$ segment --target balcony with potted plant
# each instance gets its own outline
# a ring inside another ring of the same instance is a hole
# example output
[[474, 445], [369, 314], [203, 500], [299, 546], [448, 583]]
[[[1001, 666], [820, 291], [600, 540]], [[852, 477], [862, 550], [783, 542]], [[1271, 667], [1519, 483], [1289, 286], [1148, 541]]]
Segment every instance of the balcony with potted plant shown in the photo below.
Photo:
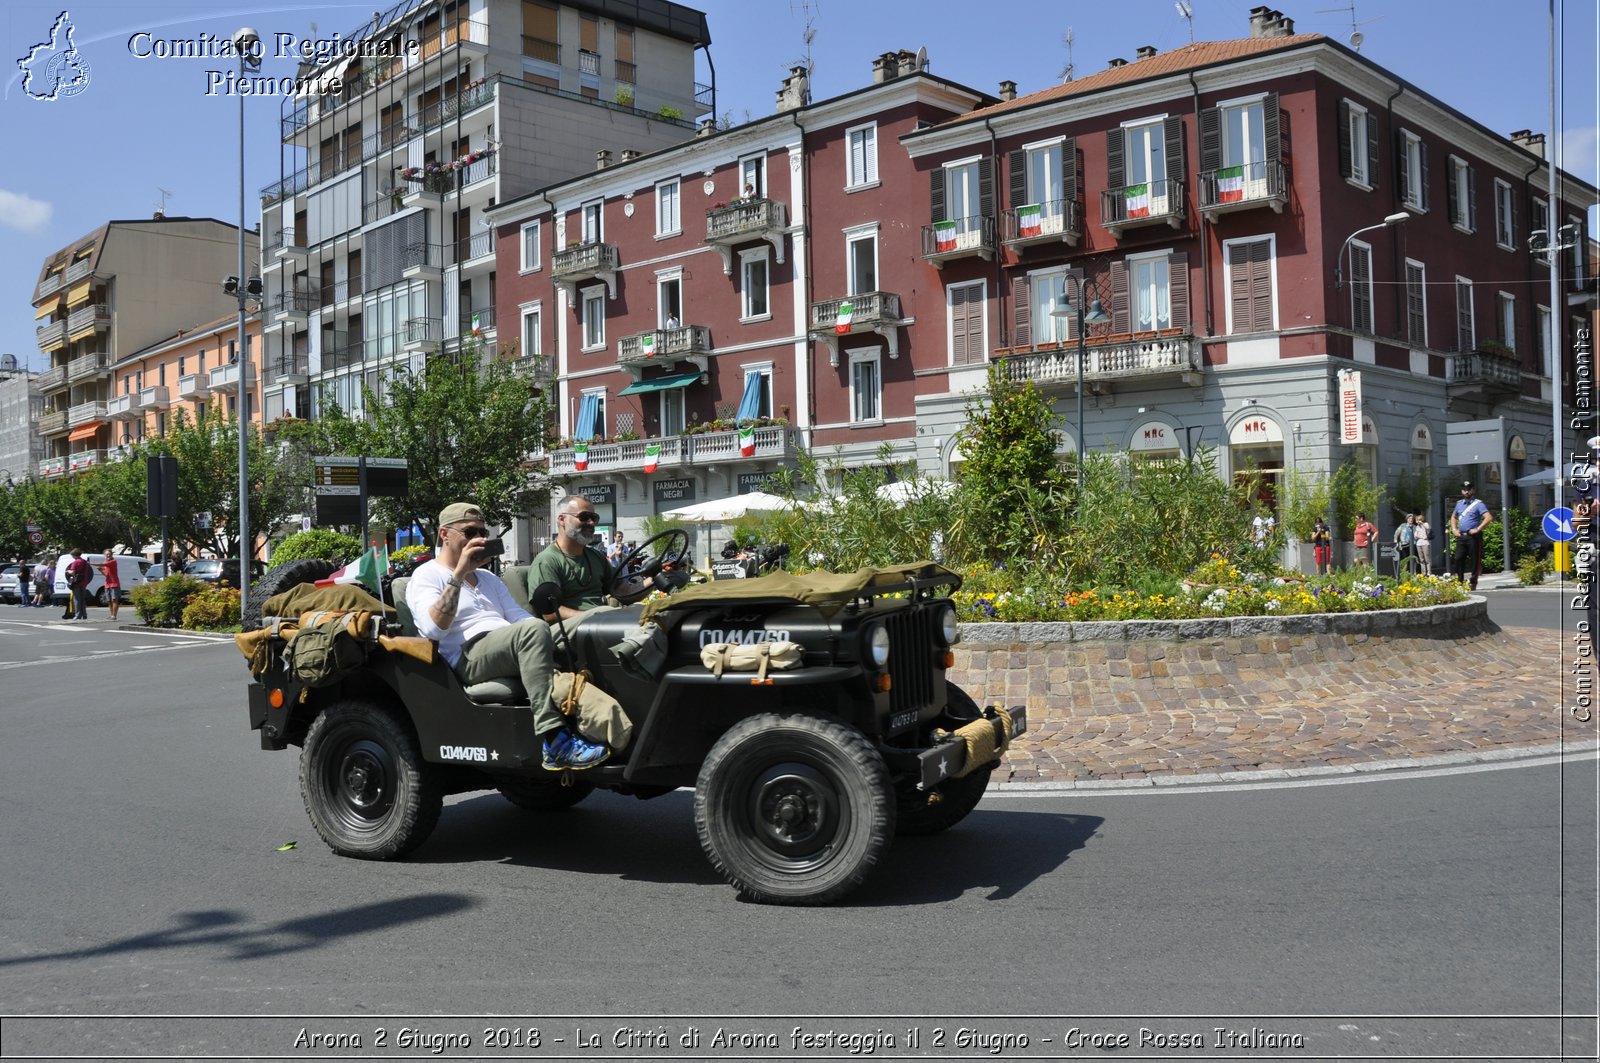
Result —
[[772, 245], [776, 263], [784, 263], [784, 233], [787, 227], [786, 207], [784, 203], [763, 197], [737, 198], [730, 203], [716, 202], [706, 213], [706, 243], [717, 248], [723, 260], [725, 276], [733, 273], [733, 249], [742, 244], [764, 240]]

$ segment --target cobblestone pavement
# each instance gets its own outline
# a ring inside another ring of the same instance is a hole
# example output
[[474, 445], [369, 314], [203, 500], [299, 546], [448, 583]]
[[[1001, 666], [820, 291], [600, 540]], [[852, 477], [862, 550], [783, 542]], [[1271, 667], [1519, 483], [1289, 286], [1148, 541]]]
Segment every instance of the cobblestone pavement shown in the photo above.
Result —
[[1096, 779], [1121, 780], [1395, 760], [1595, 739], [1597, 727], [1574, 720], [1563, 701], [1576, 696], [1572, 678], [1563, 692], [1559, 633], [1533, 628], [1499, 628], [1454, 646], [1377, 652], [1354, 660], [1310, 667], [1262, 654], [1241, 662], [1224, 705], [1211, 689], [1197, 689], [1142, 712], [1095, 713], [1091, 710], [1030, 709], [1029, 732], [1010, 752], [994, 780], [1018, 783]]

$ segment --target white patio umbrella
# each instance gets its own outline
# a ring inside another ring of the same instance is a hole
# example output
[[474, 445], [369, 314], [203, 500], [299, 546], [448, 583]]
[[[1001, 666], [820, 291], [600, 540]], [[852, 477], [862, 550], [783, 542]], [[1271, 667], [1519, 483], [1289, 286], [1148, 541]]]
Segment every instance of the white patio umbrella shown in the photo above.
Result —
[[929, 478], [916, 478], [882, 485], [876, 491], [879, 498], [899, 504], [925, 497], [947, 498], [955, 491], [955, 484], [945, 480]]
[[[797, 508], [797, 504], [785, 498], [764, 492], [756, 491], [697, 503], [664, 512], [660, 514], [666, 519], [695, 524], [723, 524], [757, 513], [780, 512]], [[708, 571], [711, 565], [709, 528], [705, 545], [705, 567]]]

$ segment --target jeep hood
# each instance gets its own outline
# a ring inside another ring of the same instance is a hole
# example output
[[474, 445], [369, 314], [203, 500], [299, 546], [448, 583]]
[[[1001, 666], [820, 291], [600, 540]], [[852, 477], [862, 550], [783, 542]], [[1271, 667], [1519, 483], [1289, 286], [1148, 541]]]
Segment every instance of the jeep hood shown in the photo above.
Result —
[[913, 584], [949, 584], [953, 590], [961, 584], [960, 576], [941, 565], [926, 561], [892, 566], [860, 569], [850, 573], [816, 571], [804, 573], [776, 572], [750, 579], [714, 581], [685, 588], [667, 597], [645, 603], [641, 617], [641, 624], [662, 611], [739, 602], [798, 603], [814, 607], [825, 616], [831, 616], [851, 600], [874, 594], [913, 588]]

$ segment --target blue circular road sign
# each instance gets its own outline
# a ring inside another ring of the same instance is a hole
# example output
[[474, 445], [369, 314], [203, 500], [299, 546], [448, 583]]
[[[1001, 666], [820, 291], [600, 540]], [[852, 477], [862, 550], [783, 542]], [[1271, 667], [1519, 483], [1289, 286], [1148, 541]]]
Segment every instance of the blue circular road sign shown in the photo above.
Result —
[[1559, 542], [1572, 540], [1577, 535], [1573, 523], [1574, 514], [1571, 509], [1564, 507], [1553, 508], [1544, 515], [1542, 524], [1544, 533], [1553, 541]]

